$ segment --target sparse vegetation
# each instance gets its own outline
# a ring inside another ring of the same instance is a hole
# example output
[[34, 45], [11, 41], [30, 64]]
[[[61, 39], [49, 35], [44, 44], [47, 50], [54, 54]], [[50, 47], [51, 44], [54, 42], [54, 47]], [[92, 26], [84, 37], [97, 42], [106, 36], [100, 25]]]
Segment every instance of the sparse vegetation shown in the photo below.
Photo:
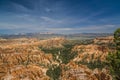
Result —
[[[62, 63], [66, 64], [77, 55], [77, 52], [73, 52], [72, 49], [73, 48], [75, 44], [67, 44], [69, 43], [62, 45], [65, 47], [61, 48], [49, 48], [51, 49], [47, 48], [42, 48], [40, 49], [46, 53], [50, 53], [53, 54], [54, 58], [54, 60], [58, 61], [61, 60], [62, 62]], [[56, 58], [58, 55], [59, 59]]]
[[62, 68], [61, 70], [60, 66], [52, 65], [52, 67], [51, 67], [47, 70], [46, 75], [48, 75], [51, 79], [52, 80], [59, 80], [60, 74], [61, 76]]
[[52, 80], [59, 80], [60, 75], [62, 70], [60, 66], [62, 65], [60, 64], [66, 64], [70, 62], [70, 60], [72, 60], [77, 54], [77, 52], [73, 52], [72, 49], [73, 48], [75, 44], [72, 44], [68, 43], [70, 44], [66, 43], [68, 44], [63, 44], [63, 47], [61, 48], [42, 48], [41, 46], [41, 50], [45, 52], [46, 53], [51, 53], [53, 56], [54, 60], [58, 62], [59, 66], [54, 65], [53, 64], [51, 68], [50, 66], [46, 73], [51, 79]]
[[[87, 65], [88, 68], [93, 69], [98, 68], [99, 69], [103, 69], [106, 65], [106, 63], [101, 61], [99, 56], [96, 61], [95, 59], [93, 62], [93, 58], [89, 61], [91, 62], [88, 62], [86, 61], [87, 57], [87, 55], [80, 61], [76, 63], [79, 64]], [[92, 55], [91, 55], [92, 57], [94, 56]]]

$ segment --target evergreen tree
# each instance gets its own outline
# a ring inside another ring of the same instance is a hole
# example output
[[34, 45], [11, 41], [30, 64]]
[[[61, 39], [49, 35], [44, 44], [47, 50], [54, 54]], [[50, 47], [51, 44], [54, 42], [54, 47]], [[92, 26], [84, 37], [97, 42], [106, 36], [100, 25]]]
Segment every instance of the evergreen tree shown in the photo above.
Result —
[[111, 74], [112, 74], [114, 79], [116, 80], [120, 80], [120, 28], [118, 29], [114, 32], [114, 41], [116, 45], [116, 53], [113, 53], [109, 54], [107, 58], [109, 66], [110, 66]]

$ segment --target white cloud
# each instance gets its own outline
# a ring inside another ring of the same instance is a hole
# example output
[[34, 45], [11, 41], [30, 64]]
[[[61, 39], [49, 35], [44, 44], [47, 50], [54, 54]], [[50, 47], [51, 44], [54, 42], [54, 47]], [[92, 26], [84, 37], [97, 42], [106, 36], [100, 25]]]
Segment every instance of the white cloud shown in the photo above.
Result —
[[106, 29], [114, 28], [116, 25], [113, 25], [109, 24], [107, 25], [93, 25], [82, 27], [73, 28], [73, 30], [101, 30], [99, 31]]
[[62, 23], [62, 20], [57, 20], [49, 17], [43, 16], [41, 16], [41, 20], [42, 19], [47, 22], [54, 24], [55, 23]]
[[17, 11], [30, 12], [31, 10], [24, 6], [20, 4], [13, 2], [11, 2], [12, 5], [15, 10]]
[[59, 28], [55, 27], [57, 28], [46, 28], [46, 30], [55, 31], [68, 31], [73, 29], [71, 28]]
[[34, 28], [36, 27], [33, 27], [37, 25], [25, 24], [18, 24], [6, 23], [0, 23], [0, 29], [19, 29], [17, 30], [21, 29], [25, 29]]
[[46, 13], [47, 12], [51, 12], [52, 10], [49, 8], [45, 8]]

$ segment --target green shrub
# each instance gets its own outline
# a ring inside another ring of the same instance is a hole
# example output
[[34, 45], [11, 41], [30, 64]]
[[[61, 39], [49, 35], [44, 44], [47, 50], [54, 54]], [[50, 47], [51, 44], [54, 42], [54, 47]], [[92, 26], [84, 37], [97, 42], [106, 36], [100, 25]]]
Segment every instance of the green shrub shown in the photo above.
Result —
[[59, 80], [60, 74], [61, 76], [62, 68], [61, 70], [60, 66], [54, 66], [50, 67], [47, 71], [46, 74], [47, 75], [53, 80]]

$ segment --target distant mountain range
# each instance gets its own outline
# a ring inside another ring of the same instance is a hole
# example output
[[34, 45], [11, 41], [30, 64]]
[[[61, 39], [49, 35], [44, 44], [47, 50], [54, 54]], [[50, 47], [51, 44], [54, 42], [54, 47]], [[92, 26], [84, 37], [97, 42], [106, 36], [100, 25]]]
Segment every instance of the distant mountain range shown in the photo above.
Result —
[[69, 39], [92, 39], [98, 37], [112, 36], [113, 36], [113, 33], [83, 33], [69, 34], [62, 34], [48, 33], [26, 33], [22, 34], [9, 34], [11, 35], [7, 34], [2, 34], [1, 33], [0, 38], [12, 39], [10, 38], [21, 38], [25, 37], [28, 38], [32, 38], [45, 39], [56, 37], [63, 37]]

